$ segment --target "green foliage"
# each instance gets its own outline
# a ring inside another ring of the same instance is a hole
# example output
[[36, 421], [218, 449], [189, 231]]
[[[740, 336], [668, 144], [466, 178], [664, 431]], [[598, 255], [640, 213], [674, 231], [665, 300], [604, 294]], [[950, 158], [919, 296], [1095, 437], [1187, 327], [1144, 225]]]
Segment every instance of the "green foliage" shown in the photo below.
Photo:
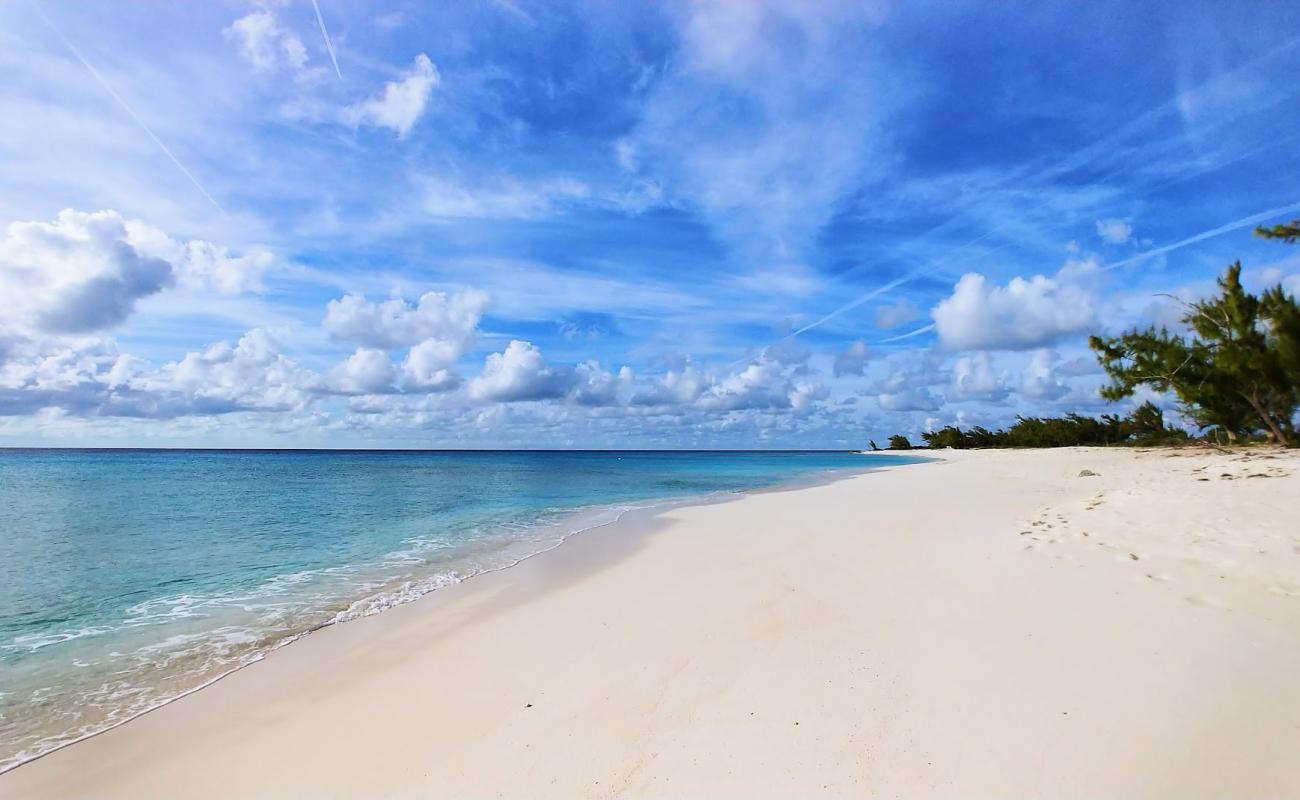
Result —
[[888, 450], [908, 450], [913, 449], [913, 446], [905, 435], [894, 435], [889, 438]]
[[869, 440], [869, 449], [872, 451], [879, 451], [880, 449], [873, 438], [872, 440]]
[[1300, 220], [1295, 220], [1288, 224], [1278, 224], [1268, 228], [1262, 227], [1257, 227], [1254, 232], [1263, 238], [1278, 239], [1289, 244], [1293, 244], [1300, 240]]
[[922, 434], [927, 446], [933, 449], [1010, 448], [1033, 447], [1101, 446], [1125, 443], [1153, 444], [1186, 441], [1186, 432], [1165, 426], [1162, 411], [1149, 401], [1138, 408], [1131, 417], [1124, 418], [1114, 415], [1104, 415], [1099, 419], [1073, 414], [1058, 418], [1019, 417], [1014, 425], [1004, 430], [991, 431], [978, 426], [965, 431], [953, 426]]
[[1239, 262], [1232, 264], [1218, 281], [1220, 294], [1188, 305], [1183, 321], [1191, 327], [1190, 335], [1172, 334], [1164, 328], [1129, 332], [1113, 338], [1090, 337], [1090, 345], [1112, 382], [1101, 393], [1112, 401], [1132, 395], [1139, 386], [1147, 386], [1161, 392], [1172, 391], [1181, 403], [1181, 410], [1200, 427], [1221, 429], [1231, 440], [1262, 429], [1274, 440], [1288, 445], [1294, 434], [1291, 421], [1300, 402], [1300, 306], [1278, 286], [1257, 297], [1241, 287]]

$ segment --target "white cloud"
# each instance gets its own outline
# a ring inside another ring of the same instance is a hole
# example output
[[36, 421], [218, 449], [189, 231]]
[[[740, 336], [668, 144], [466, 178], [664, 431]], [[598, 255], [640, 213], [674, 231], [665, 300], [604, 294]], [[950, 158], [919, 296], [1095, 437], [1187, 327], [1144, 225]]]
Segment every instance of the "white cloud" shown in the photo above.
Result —
[[410, 70], [399, 80], [387, 82], [380, 94], [348, 108], [345, 116], [355, 124], [364, 124], [373, 127], [384, 127], [393, 130], [399, 139], [405, 138], [426, 110], [433, 90], [440, 82], [440, 73], [426, 54], [417, 55]]
[[1005, 286], [992, 284], [980, 273], [966, 273], [957, 283], [952, 294], [935, 306], [931, 312], [941, 344], [949, 350], [1002, 349], [1026, 349], [1043, 346], [1068, 335], [1083, 333], [1095, 325], [1094, 292], [1089, 282], [1097, 270], [1094, 262], [1071, 262], [1052, 278], [1039, 275], [1027, 280], [1016, 276]]
[[201, 352], [191, 352], [178, 362], [164, 365], [157, 374], [139, 381], [139, 386], [161, 393], [178, 392], [189, 400], [189, 410], [199, 413], [225, 413], [238, 410], [297, 410], [305, 406], [318, 382], [317, 377], [280, 352], [280, 343], [274, 334], [264, 329], [254, 329], [247, 332], [234, 347], [224, 342], [213, 344]]
[[131, 243], [125, 220], [115, 211], [88, 213], [68, 209], [61, 212], [53, 223], [19, 222], [10, 224], [0, 246], [0, 295], [6, 299], [2, 327], [21, 332], [82, 333], [106, 329], [121, 323], [131, 314], [138, 300], [158, 292], [173, 281], [173, 266], [165, 260], [143, 254]]
[[616, 375], [602, 369], [597, 361], [581, 362], [574, 370], [573, 385], [569, 393], [569, 399], [577, 404], [587, 406], [610, 406], [626, 404], [632, 392], [634, 376], [632, 370], [624, 365]]
[[940, 358], [933, 352], [917, 353], [904, 353], [890, 359], [895, 366], [876, 388], [876, 400], [882, 410], [893, 412], [920, 411], [937, 411], [943, 402], [928, 388], [943, 383], [947, 375], [942, 371]]
[[141, 252], [166, 261], [173, 265], [177, 281], [182, 286], [226, 294], [259, 293], [265, 291], [264, 278], [278, 264], [274, 253], [260, 246], [252, 246], [239, 253], [232, 252], [230, 248], [204, 240], [176, 241], [162, 231], [137, 220], [126, 220], [125, 225], [130, 242]]
[[[119, 353], [114, 342], [107, 337], [65, 337], [35, 341], [23, 339], [9, 341], [8, 356], [0, 365], [0, 416], [29, 415], [46, 408], [58, 408], [80, 413], [93, 413], [112, 403], [116, 389], [129, 382], [135, 366], [134, 360]], [[119, 403], [116, 409], [117, 413], [129, 413], [129, 408]]]
[[506, 402], [550, 399], [564, 396], [571, 383], [571, 374], [552, 369], [546, 365], [539, 349], [529, 341], [512, 340], [503, 353], [492, 353], [487, 356], [483, 372], [469, 382], [469, 395], [478, 400]]
[[392, 362], [384, 351], [375, 349], [362, 347], [357, 349], [351, 356], [331, 370], [326, 376], [326, 388], [333, 393], [349, 395], [383, 394], [395, 391], [396, 370]]
[[950, 400], [975, 400], [996, 401], [1004, 398], [1008, 394], [1001, 377], [994, 370], [990, 359], [987, 353], [980, 352], [970, 356], [963, 356], [954, 362], [949, 396]]
[[711, 383], [707, 376], [692, 364], [688, 362], [680, 369], [669, 370], [652, 385], [637, 392], [632, 399], [632, 404], [649, 406], [690, 404], [696, 401]]
[[432, 338], [420, 342], [411, 348], [402, 365], [406, 388], [428, 392], [445, 391], [456, 387], [461, 381], [451, 368], [462, 353], [462, 348], [456, 341]]
[[815, 381], [798, 381], [788, 393], [788, 401], [791, 409], [797, 412], [805, 412], [813, 408], [816, 401], [823, 400], [829, 398], [829, 392], [824, 385]]
[[896, 303], [879, 307], [874, 312], [874, 324], [877, 329], [886, 330], [898, 327], [919, 318], [921, 313], [915, 304], [907, 300], [902, 300]]
[[[486, 293], [471, 290], [452, 295], [438, 292], [426, 292], [414, 306], [398, 296], [379, 303], [368, 302], [363, 295], [349, 294], [327, 304], [323, 327], [335, 339], [352, 342], [374, 351], [410, 348], [401, 366], [402, 388], [407, 391], [442, 392], [457, 388], [461, 379], [453, 369], [457, 361], [473, 343], [482, 311], [488, 300]], [[384, 385], [391, 386], [396, 376], [388, 376]], [[373, 356], [367, 356], [375, 366], [379, 363]]]
[[200, 240], [193, 240], [184, 244], [184, 253], [176, 263], [179, 280], [184, 285], [208, 288], [224, 294], [259, 293], [266, 291], [262, 280], [277, 262], [272, 252], [259, 248], [253, 248], [241, 254], [234, 254], [226, 247]]
[[837, 377], [848, 375], [862, 375], [864, 371], [869, 355], [869, 349], [865, 342], [858, 340], [853, 343], [843, 352], [836, 356], [833, 367], [833, 374]]
[[1126, 243], [1132, 238], [1132, 228], [1130, 224], [1120, 219], [1103, 219], [1096, 222], [1097, 234], [1106, 242], [1112, 244], [1121, 244]]
[[1034, 352], [1021, 374], [1020, 393], [1027, 397], [1040, 400], [1057, 400], [1069, 392], [1069, 387], [1058, 379], [1053, 366], [1059, 358], [1054, 351], [1041, 349]]
[[695, 403], [698, 408], [710, 411], [783, 408], [789, 407], [791, 387], [780, 362], [764, 358], [748, 365], [741, 371], [727, 376], [715, 383], [699, 396]]
[[368, 302], [362, 294], [348, 294], [327, 304], [323, 327], [333, 338], [385, 350], [413, 346], [430, 339], [446, 343], [455, 350], [454, 361], [472, 343], [480, 317], [488, 299], [483, 292], [471, 290], [452, 295], [439, 292], [426, 292], [413, 307], [399, 296], [380, 303]]
[[258, 9], [239, 19], [223, 30], [223, 35], [235, 45], [241, 58], [258, 70], [269, 70], [284, 65], [296, 70], [303, 69], [308, 59], [306, 48], [297, 36], [281, 28], [273, 13], [267, 9]]

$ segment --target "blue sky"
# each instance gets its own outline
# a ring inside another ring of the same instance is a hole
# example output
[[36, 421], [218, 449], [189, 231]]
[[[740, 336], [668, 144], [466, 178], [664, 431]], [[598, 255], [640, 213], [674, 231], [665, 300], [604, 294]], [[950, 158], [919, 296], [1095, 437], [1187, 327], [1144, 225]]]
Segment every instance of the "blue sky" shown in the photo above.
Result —
[[1178, 319], [1177, 299], [1206, 293], [1223, 266], [1240, 257], [1253, 286], [1280, 281], [1300, 291], [1300, 252], [1251, 237], [1252, 224], [1300, 217], [1300, 5], [1276, 3], [662, 3], [317, 3], [5, 3], [0, 10], [0, 418], [0, 444], [456, 447], [849, 447], [951, 423], [1002, 425], [1019, 414], [1100, 413], [1099, 376], [1086, 335]]

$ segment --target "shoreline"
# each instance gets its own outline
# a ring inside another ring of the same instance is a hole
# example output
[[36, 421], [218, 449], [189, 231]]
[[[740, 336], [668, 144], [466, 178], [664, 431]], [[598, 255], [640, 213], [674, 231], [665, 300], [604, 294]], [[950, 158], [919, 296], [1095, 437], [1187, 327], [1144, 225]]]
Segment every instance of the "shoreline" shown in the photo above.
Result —
[[[1300, 788], [1300, 769], [1276, 759], [1299, 743], [1300, 691], [1289, 685], [1300, 656], [1288, 633], [1300, 619], [1300, 588], [1286, 583], [1294, 537], [1272, 517], [1297, 486], [1297, 455], [1193, 453], [1073, 450], [1064, 451], [944, 453], [943, 470], [876, 469], [810, 487], [747, 492], [722, 501], [627, 513], [616, 536], [575, 534], [541, 554], [346, 625], [332, 625], [150, 713], [0, 774], [0, 796], [386, 796], [490, 794], [569, 797], [748, 791], [756, 795], [898, 793], [927, 796], [1054, 793], [1129, 796], [1285, 794]], [[1237, 526], [1184, 530], [1218, 506]], [[1184, 514], [1169, 531], [1155, 525], [1161, 515]]]
[[[730, 502], [751, 494], [776, 493], [827, 485], [871, 472], [903, 465], [869, 465], [831, 469], [821, 472], [803, 475], [766, 486], [633, 502], [575, 508], [550, 526], [562, 528], [585, 516], [613, 512], [614, 518], [577, 527], [562, 533], [554, 543], [501, 564], [480, 569], [445, 585], [433, 586], [403, 598], [388, 600], [395, 591], [384, 591], [358, 598], [333, 616], [313, 626], [275, 642], [263, 651], [196, 685], [101, 728], [65, 741], [31, 756], [24, 757], [20, 754], [12, 763], [0, 764], [1, 776], [71, 747], [103, 735], [206, 689], [244, 670], [262, 663], [274, 654], [309, 637], [344, 624], [360, 622], [421, 601], [438, 592], [452, 590], [473, 580], [515, 568], [533, 559], [553, 552], [577, 537], [606, 529], [617, 529], [635, 515], [653, 515], [678, 508]], [[359, 604], [368, 604], [380, 600], [377, 606], [354, 614], [352, 609]], [[626, 531], [619, 533], [608, 531], [613, 535], [631, 535]]]

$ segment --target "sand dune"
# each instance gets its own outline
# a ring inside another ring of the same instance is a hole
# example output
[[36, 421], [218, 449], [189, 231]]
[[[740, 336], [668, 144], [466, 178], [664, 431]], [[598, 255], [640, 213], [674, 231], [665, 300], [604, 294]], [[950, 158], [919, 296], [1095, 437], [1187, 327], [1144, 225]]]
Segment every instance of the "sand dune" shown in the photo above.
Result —
[[896, 468], [827, 485], [642, 515], [616, 528], [589, 533], [513, 569], [473, 580], [380, 616], [327, 629], [158, 712], [0, 776], [4, 797], [863, 797], [1300, 797], [1300, 453], [1110, 450], [943, 453], [944, 462]]

